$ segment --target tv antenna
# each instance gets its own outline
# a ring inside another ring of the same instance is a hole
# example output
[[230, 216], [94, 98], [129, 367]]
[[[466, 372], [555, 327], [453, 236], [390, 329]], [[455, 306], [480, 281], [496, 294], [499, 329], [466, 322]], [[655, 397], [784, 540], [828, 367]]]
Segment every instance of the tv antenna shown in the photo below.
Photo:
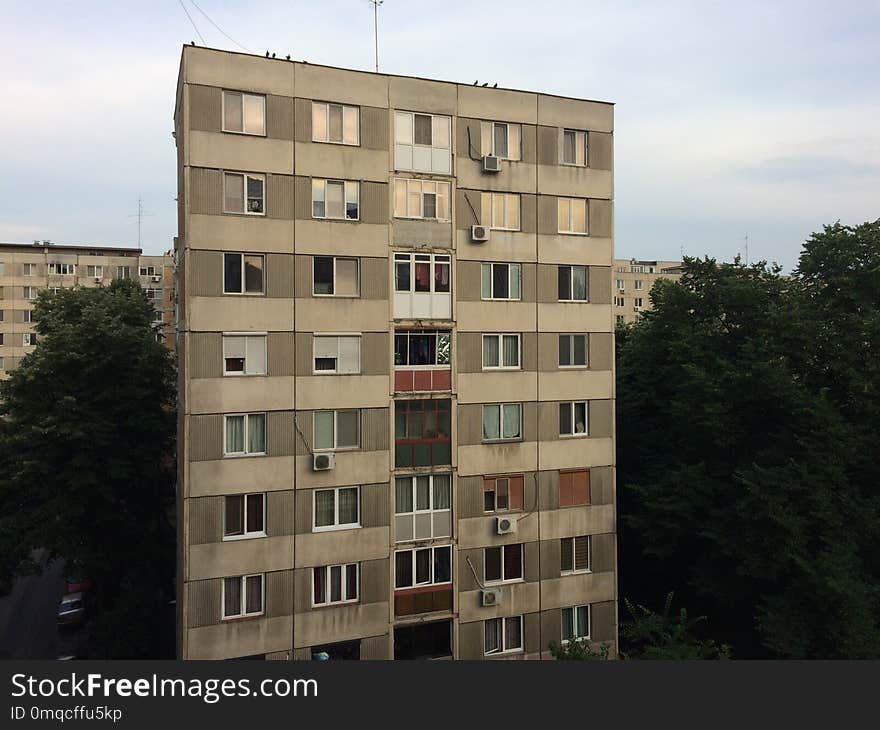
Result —
[[379, 67], [378, 62], [378, 7], [384, 4], [384, 0], [368, 0], [374, 7], [374, 35], [375, 57], [375, 70], [378, 74]]
[[142, 201], [140, 197], [138, 199], [138, 211], [136, 214], [132, 214], [127, 217], [132, 218], [137, 218], [138, 234], [138, 248], [142, 248], [142, 223], [144, 217], [148, 217], [153, 215], [152, 213], [144, 211]]
[[749, 266], [749, 236], [747, 233], [744, 237], [745, 256], [746, 262], [746, 266]]

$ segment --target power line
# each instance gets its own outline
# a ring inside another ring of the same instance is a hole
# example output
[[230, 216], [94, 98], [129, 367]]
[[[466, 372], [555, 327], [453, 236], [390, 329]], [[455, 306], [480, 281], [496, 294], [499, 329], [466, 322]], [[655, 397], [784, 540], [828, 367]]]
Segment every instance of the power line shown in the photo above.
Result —
[[194, 0], [189, 0], [192, 4], [221, 34], [248, 53], [252, 53], [252, 51], [241, 44], [230, 36], [211, 19], [200, 7]]
[[186, 15], [189, 19], [196, 33], [204, 45], [207, 45], [207, 43], [202, 35], [199, 30], [195, 22], [187, 9], [184, 4], [182, 0], [178, 0], [181, 7], [184, 11]]

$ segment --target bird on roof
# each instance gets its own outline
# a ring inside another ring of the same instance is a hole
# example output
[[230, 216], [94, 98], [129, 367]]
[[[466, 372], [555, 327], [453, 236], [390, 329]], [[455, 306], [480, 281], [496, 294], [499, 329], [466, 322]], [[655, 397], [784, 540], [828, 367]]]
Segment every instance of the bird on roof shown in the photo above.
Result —
[[276, 56], [277, 55], [273, 52], [271, 55], [272, 58], [275, 58]]
[[488, 86], [488, 82], [481, 84], [482, 87], [486, 87]]
[[270, 55], [269, 51], [267, 49], [265, 56], [268, 58]]
[[475, 86], [477, 86], [479, 82], [478, 80], [475, 80], [473, 84]]
[[496, 83], [492, 85], [494, 86], [491, 88], [497, 88], [498, 86], [497, 81]]
[[194, 41], [191, 41], [191, 45], [194, 46], [196, 45]]
[[286, 60], [290, 61], [291, 57], [290, 54], [287, 54], [286, 56]]

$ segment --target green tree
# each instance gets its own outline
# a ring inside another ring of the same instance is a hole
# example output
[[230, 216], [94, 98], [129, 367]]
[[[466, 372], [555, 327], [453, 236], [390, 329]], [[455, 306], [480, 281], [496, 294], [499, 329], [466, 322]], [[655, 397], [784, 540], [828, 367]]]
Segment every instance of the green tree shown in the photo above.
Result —
[[174, 504], [173, 456], [175, 424], [174, 366], [168, 350], [156, 341], [151, 324], [153, 309], [140, 285], [128, 280], [116, 280], [109, 287], [62, 289], [55, 294], [41, 292], [34, 308], [38, 345], [0, 387], [0, 570], [7, 588], [14, 576], [37, 569], [28, 556], [39, 547], [95, 579], [96, 620], [91, 636], [101, 652], [110, 657], [155, 657], [167, 632], [173, 580], [175, 540], [171, 520]]

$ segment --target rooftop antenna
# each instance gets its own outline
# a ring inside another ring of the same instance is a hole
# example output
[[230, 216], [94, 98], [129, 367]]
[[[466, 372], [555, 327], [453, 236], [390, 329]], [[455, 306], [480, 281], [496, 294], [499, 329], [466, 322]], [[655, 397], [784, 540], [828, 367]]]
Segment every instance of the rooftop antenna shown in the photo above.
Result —
[[138, 234], [138, 248], [142, 248], [142, 219], [153, 215], [152, 213], [144, 211], [142, 201], [140, 197], [138, 199], [138, 213], [127, 216], [130, 218], [137, 218]]
[[745, 247], [745, 252], [746, 266], [749, 266], [749, 236], [747, 233], [744, 237]]
[[384, 3], [384, 0], [369, 0], [370, 3], [374, 5], [374, 33], [375, 55], [375, 70], [378, 74], [379, 67], [378, 62], [378, 7]]

